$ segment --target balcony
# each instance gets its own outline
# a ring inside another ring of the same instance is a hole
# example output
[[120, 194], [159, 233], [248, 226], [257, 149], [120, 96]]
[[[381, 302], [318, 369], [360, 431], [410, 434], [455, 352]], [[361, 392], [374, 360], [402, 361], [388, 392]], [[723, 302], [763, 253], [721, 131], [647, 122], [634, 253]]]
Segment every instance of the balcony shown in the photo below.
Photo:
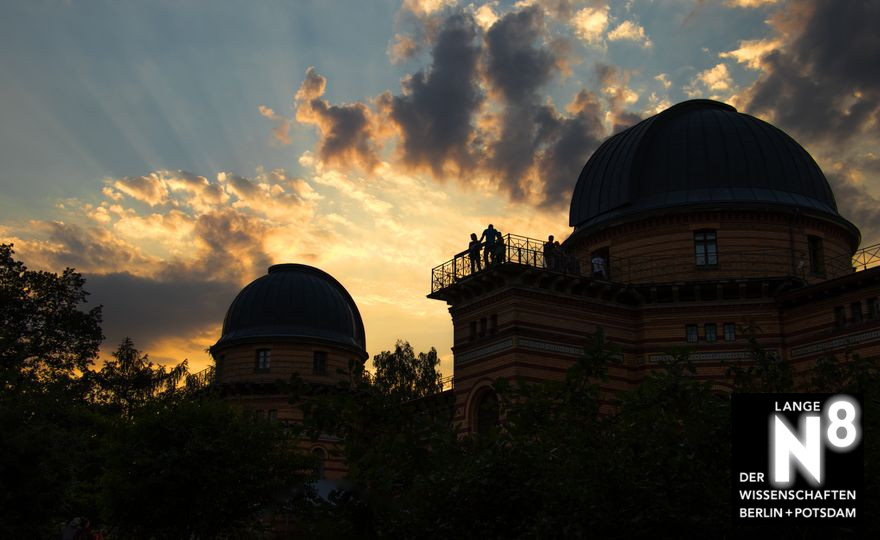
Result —
[[502, 256], [495, 258], [495, 263], [490, 256], [488, 267], [483, 262], [483, 247], [479, 253], [479, 261], [472, 261], [468, 249], [457, 254], [450, 260], [432, 269], [431, 292], [435, 293], [480, 272], [496, 266], [513, 264], [545, 269], [551, 271], [576, 275], [581, 275], [580, 263], [577, 258], [563, 254], [558, 254], [549, 261], [545, 261], [543, 253], [544, 241], [513, 234], [505, 234], [504, 239]]
[[796, 252], [793, 258], [789, 251], [773, 250], [755, 250], [732, 252], [719, 250], [717, 264], [709, 266], [698, 266], [693, 256], [611, 257], [605, 264], [606, 276], [593, 276], [589, 265], [570, 255], [559, 253], [549, 261], [545, 260], [543, 252], [544, 241], [508, 233], [504, 238], [503, 255], [487, 266], [483, 263], [483, 249], [480, 250], [480, 264], [473, 263], [467, 250], [458, 253], [450, 260], [432, 269], [431, 294], [436, 293], [491, 268], [510, 265], [518, 265], [539, 268], [545, 271], [624, 284], [668, 283], [686, 281], [710, 281], [773, 278], [793, 278], [805, 282], [811, 277], [828, 280], [837, 278], [880, 265], [880, 243], [859, 249], [852, 257], [825, 258], [823, 268], [810, 269], [807, 254]]

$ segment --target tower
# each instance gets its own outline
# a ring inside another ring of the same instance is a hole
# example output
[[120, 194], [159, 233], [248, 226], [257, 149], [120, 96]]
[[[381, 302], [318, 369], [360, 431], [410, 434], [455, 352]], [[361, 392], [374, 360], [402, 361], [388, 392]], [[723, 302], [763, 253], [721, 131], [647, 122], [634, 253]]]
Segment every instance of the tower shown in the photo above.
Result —
[[[246, 410], [279, 422], [302, 420], [302, 412], [289, 403], [289, 396], [281, 391], [277, 382], [288, 380], [295, 373], [308, 383], [334, 387], [349, 370], [351, 362], [363, 363], [367, 358], [364, 327], [356, 304], [343, 286], [329, 274], [311, 266], [299, 264], [278, 264], [270, 267], [267, 274], [251, 282], [233, 300], [225, 316], [221, 338], [209, 349], [216, 363], [216, 381], [227, 399], [238, 403]], [[330, 436], [324, 436], [316, 442], [302, 441], [323, 464], [323, 469], [329, 479], [341, 478], [345, 471], [345, 464], [330, 451], [337, 440]]]

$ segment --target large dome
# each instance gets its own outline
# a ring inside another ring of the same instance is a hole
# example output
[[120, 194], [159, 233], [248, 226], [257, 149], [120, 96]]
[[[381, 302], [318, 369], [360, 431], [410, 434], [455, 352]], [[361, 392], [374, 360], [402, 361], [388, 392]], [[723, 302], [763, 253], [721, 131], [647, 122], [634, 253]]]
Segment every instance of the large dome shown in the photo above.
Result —
[[692, 100], [678, 104], [607, 139], [590, 158], [581, 173], [573, 194], [570, 210], [570, 224], [578, 232], [655, 212], [667, 213], [678, 208], [740, 206], [785, 208], [828, 217], [850, 228], [855, 228], [839, 216], [834, 196], [824, 175], [814, 160], [795, 140], [779, 129], [757, 118], [737, 112], [732, 106], [710, 100]]
[[237, 296], [228, 309], [223, 325], [222, 336], [214, 347], [237, 343], [279, 341], [314, 341], [332, 344], [354, 350], [366, 358], [364, 326], [356, 305], [344, 287], [330, 275], [314, 267], [300, 264], [279, 264], [270, 267], [267, 275], [260, 277], [245, 287]]

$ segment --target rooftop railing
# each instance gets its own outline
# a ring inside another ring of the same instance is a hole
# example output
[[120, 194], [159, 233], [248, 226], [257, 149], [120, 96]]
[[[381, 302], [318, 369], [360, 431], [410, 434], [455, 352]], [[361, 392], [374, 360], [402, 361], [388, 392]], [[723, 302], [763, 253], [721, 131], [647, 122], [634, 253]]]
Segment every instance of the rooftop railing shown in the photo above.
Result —
[[210, 366], [200, 371], [192, 374], [187, 374], [185, 383], [187, 387], [196, 388], [203, 388], [215, 383], [215, 370], [214, 366]]
[[579, 261], [574, 257], [559, 253], [545, 261], [544, 252], [544, 241], [513, 234], [505, 234], [502, 243], [496, 243], [492, 250], [483, 244], [473, 255], [468, 249], [457, 254], [450, 260], [432, 269], [432, 278], [431, 291], [436, 292], [490, 267], [505, 264], [518, 264], [578, 275], [580, 274]]
[[[697, 265], [694, 256], [676, 256], [612, 257], [603, 264], [601, 279], [624, 283], [660, 283], [685, 280], [713, 280], [754, 278], [770, 276], [789, 276], [806, 280], [812, 276], [828, 279], [832, 279], [880, 265], [880, 243], [859, 249], [852, 257], [829, 258], [811, 263], [808, 254], [796, 252], [793, 258], [789, 252], [775, 249], [728, 252], [718, 250], [716, 263]], [[514, 264], [524, 265], [572, 275], [593, 275], [590, 265], [560, 251], [551, 254], [548, 260], [544, 255], [544, 241], [508, 233], [493, 255], [483, 244], [475, 256], [467, 249], [432, 270], [431, 293], [437, 292], [495, 265]]]

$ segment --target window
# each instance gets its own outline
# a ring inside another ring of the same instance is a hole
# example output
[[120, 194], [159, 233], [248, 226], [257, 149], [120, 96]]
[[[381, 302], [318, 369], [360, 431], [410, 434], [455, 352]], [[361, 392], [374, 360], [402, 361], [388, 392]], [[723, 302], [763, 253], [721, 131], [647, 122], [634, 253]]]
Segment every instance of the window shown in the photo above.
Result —
[[858, 301], [851, 303], [851, 319], [854, 324], [862, 323], [863, 319], [863, 316], [861, 302]]
[[267, 411], [267, 419], [272, 422], [276, 421], [277, 419], [277, 410], [273, 409], [271, 409]]
[[717, 341], [717, 328], [715, 323], [706, 323], [704, 326], [705, 340], [708, 342], [713, 342]]
[[843, 328], [846, 324], [846, 317], [845, 310], [843, 306], [838, 306], [834, 308], [835, 320], [835, 326], [838, 328]]
[[323, 351], [314, 351], [313, 356], [313, 367], [312, 374], [322, 376], [326, 375], [327, 352]]
[[717, 255], [716, 232], [713, 230], [705, 230], [694, 232], [695, 258], [696, 267], [710, 267], [717, 266]]
[[497, 314], [492, 314], [490, 318], [489, 332], [492, 333], [498, 332], [497, 331], [498, 322], [498, 318]]
[[698, 329], [697, 325], [686, 325], [686, 341], [690, 343], [696, 343], [698, 340]]
[[317, 447], [312, 450], [312, 455], [314, 459], [315, 467], [315, 474], [318, 479], [323, 479], [325, 472], [325, 467], [326, 453], [321, 447]]
[[728, 342], [732, 342], [736, 340], [736, 331], [734, 323], [724, 323], [724, 340]]
[[603, 279], [611, 279], [610, 272], [610, 252], [608, 247], [604, 247], [591, 253], [591, 258], [590, 263], [593, 276]]
[[476, 414], [476, 433], [484, 434], [495, 428], [499, 423], [499, 405], [497, 397], [493, 392], [489, 391], [479, 398]]
[[269, 371], [270, 367], [271, 355], [269, 349], [258, 349], [256, 352], [256, 365], [255, 367], [256, 371]]
[[810, 235], [812, 236], [808, 236], [808, 245], [810, 264], [810, 271], [814, 274], [824, 274], [824, 258], [822, 238]]
[[472, 340], [476, 339], [477, 335], [477, 324], [476, 320], [470, 322], [470, 339]]
[[867, 300], [867, 315], [869, 319], [877, 319], [880, 315], [880, 305], [878, 305], [878, 297], [874, 297]]
[[486, 335], [487, 325], [487, 319], [484, 317], [480, 319], [480, 327], [479, 336], [482, 337]]

